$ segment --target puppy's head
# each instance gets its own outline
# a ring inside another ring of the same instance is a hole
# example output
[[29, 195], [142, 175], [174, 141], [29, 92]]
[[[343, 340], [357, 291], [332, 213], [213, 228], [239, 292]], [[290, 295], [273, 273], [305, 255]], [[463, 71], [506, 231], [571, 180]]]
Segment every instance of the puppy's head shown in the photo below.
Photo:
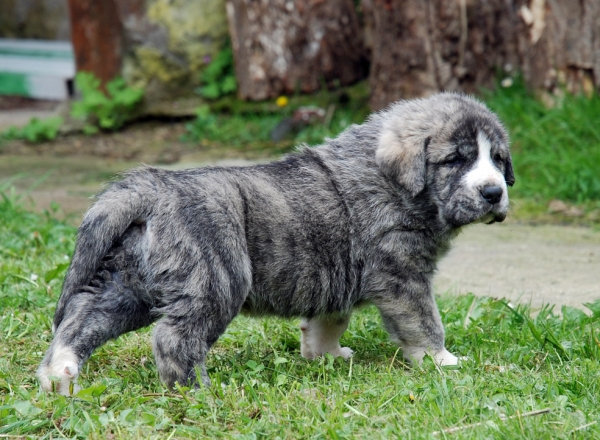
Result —
[[442, 217], [448, 224], [458, 227], [475, 222], [491, 223], [504, 220], [508, 210], [507, 185], [512, 186], [515, 180], [509, 150], [507, 133], [498, 118], [480, 102], [462, 95], [451, 93], [441, 93], [426, 99], [400, 102], [381, 114], [383, 122], [376, 152], [376, 161], [385, 176], [396, 181], [413, 197], [423, 194], [435, 202]]

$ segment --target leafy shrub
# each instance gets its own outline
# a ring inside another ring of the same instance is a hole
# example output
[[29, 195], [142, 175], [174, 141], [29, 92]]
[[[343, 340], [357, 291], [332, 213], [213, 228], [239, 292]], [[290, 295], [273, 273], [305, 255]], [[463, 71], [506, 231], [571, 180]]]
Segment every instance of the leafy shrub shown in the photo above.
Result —
[[21, 128], [15, 127], [16, 126], [11, 127], [0, 135], [0, 138], [5, 139], [22, 139], [32, 143], [35, 143], [47, 141], [55, 139], [58, 133], [59, 128], [64, 123], [63, 118], [59, 117], [53, 117], [45, 119], [32, 118], [27, 125]]
[[94, 133], [100, 128], [106, 130], [117, 130], [128, 120], [142, 99], [144, 92], [140, 89], [128, 87], [122, 78], [115, 78], [106, 84], [107, 94], [100, 89], [100, 80], [91, 72], [79, 72], [75, 79], [76, 85], [82, 96], [81, 100], [73, 103], [71, 113], [73, 117], [85, 119], [88, 124], [84, 130], [88, 133]]
[[226, 95], [233, 93], [237, 90], [237, 84], [234, 71], [233, 56], [232, 48], [226, 48], [217, 54], [209, 65], [202, 71], [201, 78], [203, 85], [196, 90], [200, 95], [208, 99], [214, 100]]

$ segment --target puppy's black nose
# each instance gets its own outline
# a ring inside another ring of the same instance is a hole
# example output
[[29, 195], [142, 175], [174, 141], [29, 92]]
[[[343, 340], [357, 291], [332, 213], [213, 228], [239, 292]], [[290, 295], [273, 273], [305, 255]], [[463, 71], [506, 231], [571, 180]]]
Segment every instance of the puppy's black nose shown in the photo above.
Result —
[[492, 204], [496, 204], [501, 200], [503, 192], [502, 188], [498, 186], [485, 186], [480, 192], [482, 196], [488, 203]]

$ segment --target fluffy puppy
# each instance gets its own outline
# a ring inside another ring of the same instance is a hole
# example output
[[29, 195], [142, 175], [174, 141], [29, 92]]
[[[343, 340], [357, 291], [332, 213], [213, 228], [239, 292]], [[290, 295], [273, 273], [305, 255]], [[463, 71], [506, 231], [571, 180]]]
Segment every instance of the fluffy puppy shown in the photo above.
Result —
[[427, 352], [441, 365], [457, 364], [457, 358], [444, 348], [444, 331], [430, 285], [438, 260], [448, 249], [451, 241], [465, 225], [477, 222], [491, 223], [504, 220], [508, 209], [507, 185], [515, 183], [506, 132], [497, 117], [476, 100], [457, 94], [443, 93], [425, 99], [401, 101], [372, 116], [362, 125], [353, 125], [336, 138], [314, 148], [301, 147], [299, 151], [271, 164], [239, 168], [203, 168], [172, 172], [149, 167], [134, 170], [102, 192], [84, 218], [54, 317], [54, 338], [37, 372], [43, 389], [71, 393], [82, 366], [96, 348], [112, 338], [158, 321], [153, 334], [153, 348], [160, 377], [167, 386], [209, 380], [203, 367], [207, 352], [239, 312], [302, 318], [301, 354], [308, 359], [327, 353], [348, 358], [353, 351], [338, 344], [356, 304], [372, 303], [378, 308], [391, 338], [401, 345], [405, 359], [419, 363]]

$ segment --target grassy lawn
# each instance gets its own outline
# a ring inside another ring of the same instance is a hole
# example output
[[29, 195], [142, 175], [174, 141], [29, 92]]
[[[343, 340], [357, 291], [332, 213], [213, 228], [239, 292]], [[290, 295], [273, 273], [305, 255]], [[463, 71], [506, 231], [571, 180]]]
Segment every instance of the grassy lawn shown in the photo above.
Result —
[[[422, 367], [408, 368], [383, 330], [376, 309], [366, 308], [356, 313], [342, 343], [352, 347], [357, 354], [348, 362], [327, 357], [309, 363], [300, 357], [298, 322], [238, 317], [212, 351], [207, 364], [214, 387], [170, 392], [159, 383], [150, 347], [150, 329], [125, 336], [100, 348], [85, 366], [80, 381], [83, 389], [72, 399], [40, 392], [34, 373], [51, 339], [51, 319], [75, 236], [75, 229], [46, 216], [23, 211], [13, 196], [5, 196], [0, 203], [0, 438], [16, 436], [43, 438], [198, 438], [203, 436], [234, 438], [536, 438], [600, 438], [600, 401], [600, 301], [589, 305], [589, 316], [577, 309], [563, 307], [561, 316], [548, 307], [532, 318], [526, 306], [513, 306], [501, 300], [468, 296], [438, 298], [447, 333], [447, 348], [456, 354], [468, 357], [459, 369], [437, 368], [428, 358]], [[443, 430], [456, 427], [461, 430], [453, 433]]]

